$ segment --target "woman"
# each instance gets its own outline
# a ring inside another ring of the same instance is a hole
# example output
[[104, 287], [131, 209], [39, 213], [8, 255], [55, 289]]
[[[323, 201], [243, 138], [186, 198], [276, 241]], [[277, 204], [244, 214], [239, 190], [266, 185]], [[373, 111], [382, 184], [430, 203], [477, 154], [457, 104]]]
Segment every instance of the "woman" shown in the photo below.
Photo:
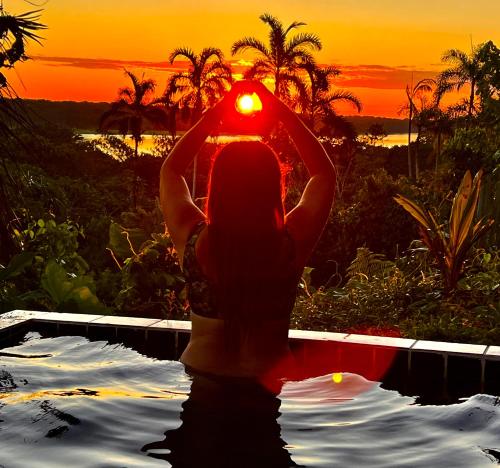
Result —
[[[205, 374], [254, 378], [285, 373], [291, 361], [288, 339], [289, 317], [294, 304], [297, 285], [304, 266], [322, 232], [333, 202], [335, 187], [335, 170], [324, 149], [315, 137], [294, 113], [259, 82], [241, 81], [235, 83], [231, 91], [184, 135], [168, 156], [161, 169], [160, 196], [164, 217], [187, 280], [192, 324], [191, 339], [181, 358], [186, 367]], [[210, 177], [206, 214], [202, 212], [192, 200], [183, 174], [209, 135], [218, 133], [221, 125], [228, 116], [234, 118], [236, 98], [244, 92], [256, 92], [262, 102], [264, 116], [281, 122], [293, 141], [309, 172], [310, 178], [298, 205], [288, 213], [284, 214], [281, 173], [278, 159], [268, 146], [260, 142], [237, 142], [226, 145], [215, 158]]]

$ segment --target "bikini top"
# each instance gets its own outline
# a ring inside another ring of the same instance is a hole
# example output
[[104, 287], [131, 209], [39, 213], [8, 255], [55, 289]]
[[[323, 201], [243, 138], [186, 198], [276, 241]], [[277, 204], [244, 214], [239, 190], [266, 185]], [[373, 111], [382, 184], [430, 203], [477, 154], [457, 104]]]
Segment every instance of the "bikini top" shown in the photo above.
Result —
[[[213, 284], [209, 278], [204, 274], [197, 259], [195, 248], [197, 240], [202, 230], [206, 225], [206, 221], [200, 221], [193, 229], [189, 237], [185, 247], [183, 262], [183, 270], [187, 286], [187, 298], [192, 311], [198, 315], [210, 318], [220, 318], [217, 312], [216, 305], [215, 289]], [[297, 293], [297, 286], [301, 276], [294, 268], [288, 268], [284, 264], [284, 269], [289, 272], [288, 276], [280, 280], [279, 296], [273, 309], [273, 313], [271, 319], [288, 318], [294, 306]], [[285, 227], [285, 238], [287, 253], [287, 257], [291, 266], [295, 256], [295, 251], [293, 239]]]

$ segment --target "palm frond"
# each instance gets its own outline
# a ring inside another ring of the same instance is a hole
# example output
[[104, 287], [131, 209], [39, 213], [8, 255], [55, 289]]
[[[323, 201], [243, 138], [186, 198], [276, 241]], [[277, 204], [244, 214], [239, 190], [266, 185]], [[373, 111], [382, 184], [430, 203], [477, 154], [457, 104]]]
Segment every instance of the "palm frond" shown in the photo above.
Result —
[[169, 58], [169, 62], [172, 64], [178, 56], [181, 56], [186, 58], [191, 62], [193, 66], [197, 66], [197, 57], [193, 50], [191, 48], [187, 47], [179, 47], [181, 48], [177, 48], [170, 54]]
[[287, 27], [284, 33], [285, 38], [289, 32], [299, 27], [307, 25], [307, 23], [303, 22], [294, 21]]
[[284, 36], [283, 24], [277, 18], [272, 15], [268, 13], [263, 13], [265, 14], [260, 15], [259, 19], [263, 22], [269, 25], [272, 30], [275, 31], [280, 31], [282, 36], [283, 34]]
[[124, 72], [131, 80], [136, 94], [140, 87], [140, 81], [138, 77], [132, 72], [129, 71], [125, 69]]
[[206, 47], [208, 48], [204, 48], [200, 54], [199, 61], [200, 68], [203, 68], [210, 58], [215, 57], [219, 62], [223, 62], [224, 58], [223, 52], [219, 48], [211, 47]]
[[360, 113], [363, 107], [362, 103], [357, 96], [355, 96], [352, 92], [345, 90], [339, 90], [329, 93], [324, 99], [324, 101], [329, 104], [332, 104], [337, 101], [342, 101], [346, 102], [350, 104]]
[[118, 94], [118, 95], [120, 99], [124, 99], [131, 103], [135, 100], [135, 92], [129, 87], [124, 87], [119, 89]]
[[322, 43], [320, 39], [317, 35], [310, 33], [300, 33], [291, 38], [288, 42], [286, 46], [286, 52], [290, 52], [300, 47], [310, 48], [314, 50], [322, 50]]
[[448, 62], [462, 64], [468, 63], [469, 59], [466, 53], [458, 49], [449, 49], [443, 53], [441, 60], [445, 62]]
[[253, 49], [260, 53], [265, 57], [269, 59], [271, 56], [270, 52], [267, 48], [264, 43], [257, 39], [252, 37], [244, 37], [233, 44], [231, 48], [231, 54], [234, 55], [239, 52], [244, 51], [248, 49]]

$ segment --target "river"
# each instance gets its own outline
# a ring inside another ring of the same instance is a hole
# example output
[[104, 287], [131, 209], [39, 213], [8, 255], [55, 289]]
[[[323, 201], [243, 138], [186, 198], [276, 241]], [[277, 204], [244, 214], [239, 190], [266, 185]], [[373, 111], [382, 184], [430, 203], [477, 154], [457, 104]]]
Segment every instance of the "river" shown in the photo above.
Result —
[[[395, 134], [390, 134], [382, 141], [381, 146], [389, 148], [398, 145], [406, 145], [408, 140], [408, 135], [405, 133], [393, 133]], [[245, 139], [246, 140], [252, 140], [259, 139], [259, 137], [244, 135], [222, 135], [211, 140], [215, 142], [226, 143], [232, 141]], [[143, 154], [146, 153], [152, 153], [155, 145], [154, 139], [155, 135], [144, 135], [143, 140], [139, 147], [139, 152]], [[99, 139], [102, 135], [93, 133], [82, 133], [81, 136], [88, 141]], [[134, 143], [131, 137], [126, 137], [124, 140], [133, 149]], [[412, 137], [412, 141], [415, 141], [417, 134], [413, 132]], [[180, 136], [184, 132], [178, 132]], [[124, 139], [121, 136], [119, 138]]]

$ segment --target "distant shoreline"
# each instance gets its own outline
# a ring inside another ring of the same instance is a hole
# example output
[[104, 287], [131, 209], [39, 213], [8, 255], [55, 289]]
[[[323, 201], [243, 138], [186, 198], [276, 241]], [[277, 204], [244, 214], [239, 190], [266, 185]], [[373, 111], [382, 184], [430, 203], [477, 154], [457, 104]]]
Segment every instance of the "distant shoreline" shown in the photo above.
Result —
[[[78, 133], [87, 134], [91, 134], [96, 132], [99, 124], [100, 117], [105, 111], [109, 109], [110, 103], [104, 102], [72, 101], [28, 100], [23, 100], [23, 102], [33, 114], [32, 118], [36, 121], [48, 124], [52, 123], [76, 130]], [[405, 133], [408, 128], [408, 120], [378, 116], [346, 115], [345, 118], [354, 125], [358, 133], [362, 134], [366, 132], [369, 127], [374, 124], [381, 124], [388, 134]], [[179, 131], [185, 130], [186, 125], [179, 122]], [[165, 133], [159, 132], [150, 131], [146, 134]]]

